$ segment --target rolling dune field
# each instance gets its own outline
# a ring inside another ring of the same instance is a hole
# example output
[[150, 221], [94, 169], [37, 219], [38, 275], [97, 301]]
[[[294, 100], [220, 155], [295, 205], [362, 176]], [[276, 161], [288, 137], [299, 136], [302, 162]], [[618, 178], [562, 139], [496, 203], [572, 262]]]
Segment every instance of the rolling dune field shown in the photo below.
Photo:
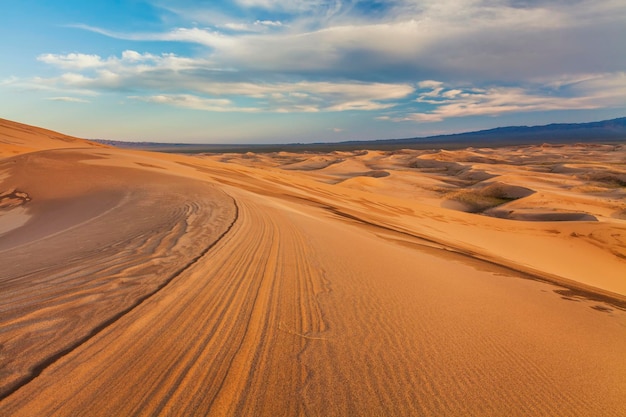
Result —
[[626, 145], [550, 145], [494, 149], [366, 151], [355, 152], [179, 155], [117, 149], [0, 119], [0, 416], [210, 415], [219, 416], [626, 416]]

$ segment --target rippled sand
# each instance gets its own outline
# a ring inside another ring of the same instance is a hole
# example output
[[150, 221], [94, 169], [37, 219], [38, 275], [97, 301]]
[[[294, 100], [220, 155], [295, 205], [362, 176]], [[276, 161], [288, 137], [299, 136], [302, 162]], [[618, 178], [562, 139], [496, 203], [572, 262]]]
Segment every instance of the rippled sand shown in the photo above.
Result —
[[624, 218], [624, 147], [538, 147], [497, 150], [362, 152], [351, 153], [182, 156], [113, 149], [0, 120], [0, 224], [9, 225], [0, 230], [0, 415], [271, 415], [430, 415], [434, 416], [567, 415], [626, 415], [626, 222]]

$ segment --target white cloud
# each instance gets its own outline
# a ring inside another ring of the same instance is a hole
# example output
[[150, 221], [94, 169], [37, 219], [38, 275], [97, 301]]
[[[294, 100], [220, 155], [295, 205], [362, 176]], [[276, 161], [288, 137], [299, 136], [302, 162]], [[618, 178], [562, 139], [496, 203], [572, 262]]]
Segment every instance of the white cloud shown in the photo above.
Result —
[[231, 22], [220, 25], [220, 27], [231, 30], [236, 31], [247, 32], [251, 32], [256, 31], [254, 27], [248, 23], [242, 23]]
[[482, 89], [472, 88], [467, 89], [442, 87], [438, 84], [428, 85], [432, 90], [419, 93], [417, 101], [430, 104], [435, 107], [432, 111], [412, 113], [405, 116], [390, 119], [396, 121], [438, 122], [450, 118], [476, 116], [494, 116], [511, 113], [539, 111], [592, 109], [623, 106], [626, 95], [626, 73], [618, 73], [589, 75], [584, 78], [568, 83], [558, 82], [558, 90], [548, 85], [536, 85], [528, 88], [516, 87], [494, 87]]
[[0, 80], [0, 86], [7, 86], [16, 84], [19, 80], [17, 77], [13, 76], [10, 77], [2, 80]]
[[167, 95], [142, 96], [129, 96], [128, 98], [141, 101], [159, 104], [164, 104], [191, 109], [218, 112], [229, 112], [233, 111], [242, 112], [250, 112], [257, 111], [257, 109], [251, 108], [242, 108], [235, 107], [231, 101], [227, 99], [216, 99], [204, 98], [187, 94]]
[[443, 86], [445, 84], [444, 83], [440, 81], [429, 80], [426, 80], [418, 82], [417, 86], [422, 89], [427, 89], [429, 88], [434, 90], [439, 88]]
[[197, 28], [178, 28], [160, 36], [154, 36], [155, 40], [180, 41], [196, 43], [219, 49], [226, 50], [237, 46], [237, 42], [236, 38], [220, 33], [221, 32]]
[[287, 1], [283, 0], [234, 0], [237, 4], [245, 8], [260, 8], [270, 10], [274, 10], [296, 12], [303, 12], [323, 8], [339, 9], [342, 5], [342, 1], [338, 0], [291, 0]]
[[194, 27], [180, 27], [161, 33], [128, 33], [116, 32], [96, 27], [80, 24], [82, 25], [70, 25], [73, 27], [97, 33], [111, 38], [135, 41], [170, 41], [196, 43], [213, 48], [226, 49], [233, 47], [237, 38], [222, 33], [216, 30], [206, 29]]
[[[227, 105], [209, 101], [218, 97], [232, 99], [251, 99], [256, 110], [285, 112], [342, 111], [369, 111], [389, 108], [395, 106], [397, 101], [406, 98], [414, 92], [414, 88], [407, 84], [350, 82], [308, 81], [286, 82], [261, 82], [239, 81], [229, 79], [230, 75], [224, 76], [222, 72], [211, 67], [211, 62], [204, 59], [182, 58], [172, 54], [152, 55], [129, 50], [122, 53], [121, 57], [108, 57], [90, 56], [88, 61], [80, 54], [57, 55], [47, 54], [45, 62], [63, 69], [71, 68], [81, 72], [67, 72], [55, 78], [37, 80], [38, 84], [62, 88], [107, 91], [132, 91], [147, 92], [151, 102], [194, 108], [242, 111], [250, 111], [250, 106]], [[196, 96], [206, 98], [194, 100]]]
[[[377, 3], [381, 11], [374, 13], [359, 11], [359, 2], [332, 0], [237, 0], [238, 7], [246, 9], [242, 14], [248, 16], [261, 9], [289, 15], [289, 22], [266, 20], [268, 13], [259, 14], [265, 18], [247, 24], [240, 19], [222, 20], [225, 33], [219, 30], [220, 22], [206, 28], [181, 27], [158, 33], [117, 33], [86, 26], [79, 27], [121, 39], [193, 42], [210, 48], [210, 59], [224, 67], [249, 71], [308, 76], [312, 74], [362, 80], [381, 79], [411, 81], [445, 77], [446, 81], [508, 82], [539, 77], [556, 77], [566, 73], [613, 72], [626, 68], [626, 55], [618, 39], [626, 38], [626, 3], [622, 0], [578, 0], [574, 2], [547, 0], [522, 1], [506, 0], [398, 0]], [[179, 11], [187, 18], [202, 14], [197, 5], [186, 13]], [[262, 28], [281, 28], [278, 32]]]
[[327, 110], [332, 111], [348, 111], [353, 110], [358, 111], [369, 110], [367, 111], [387, 109], [395, 106], [395, 103], [382, 103], [365, 100], [360, 101], [350, 101], [336, 104], [327, 108]]
[[142, 63], [147, 68], [157, 66], [162, 69], [177, 70], [181, 70], [208, 64], [207, 60], [202, 60], [182, 57], [169, 53], [158, 55], [147, 53], [141, 53], [131, 50], [126, 50], [122, 52], [121, 57], [111, 56], [107, 58], [103, 58], [97, 55], [90, 55], [75, 53], [65, 54], [44, 54], [37, 57], [38, 60], [47, 64], [63, 69], [82, 71], [98, 69], [117, 70], [133, 67], [141, 68]]
[[81, 87], [86, 84], [94, 80], [81, 74], [75, 73], [66, 73], [60, 76], [60, 80], [66, 85], [70, 85], [78, 87]]
[[[151, 54], [128, 49], [116, 57], [80, 53], [39, 55], [38, 60], [60, 70], [55, 77], [33, 79], [32, 86], [55, 91], [68, 90], [60, 94], [122, 92], [139, 101], [211, 111], [262, 111], [281, 112], [374, 111], [395, 108], [377, 120], [439, 121], [455, 117], [500, 115], [506, 113], [623, 106], [626, 60], [621, 39], [626, 38], [626, 3], [622, 0], [577, 0], [573, 2], [549, 0], [396, 0], [376, 3], [377, 13], [364, 11], [363, 2], [332, 0], [235, 0], [232, 15], [214, 11], [217, 6], [184, 6], [185, 2], [157, 0], [185, 19], [204, 22], [205, 28], [192, 23], [152, 33], [121, 33], [82, 25], [74, 26], [117, 39], [136, 41], [165, 41], [193, 43], [197, 55]], [[405, 116], [397, 116], [400, 103]]]
[[279, 27], [283, 26], [283, 23], [281, 21], [263, 20], [256, 20], [254, 24], [257, 25], [267, 26], [272, 27]]
[[82, 103], [89, 103], [90, 101], [81, 98], [64, 96], [59, 96], [61, 97], [52, 97], [46, 98], [46, 100], [55, 101], [67, 102]]
[[[212, 96], [227, 96], [242, 99], [253, 99], [255, 107], [239, 107], [229, 101], [229, 107], [222, 103], [217, 111], [258, 111], [288, 113], [295, 112], [315, 112], [368, 111], [391, 108], [396, 105], [395, 101], [412, 93], [413, 89], [409, 86], [399, 85], [354, 83], [356, 84], [322, 82], [318, 83], [304, 82], [287, 84], [283, 83], [258, 85], [247, 83], [220, 83], [211, 82], [196, 86], [195, 91]], [[160, 95], [149, 97], [151, 102], [208, 110], [217, 108], [206, 104], [208, 99], [198, 97], [197, 101], [190, 95]], [[142, 99], [137, 96], [132, 97], [136, 99]]]
[[66, 55], [48, 54], [43, 54], [37, 57], [37, 60], [49, 64], [65, 69], [76, 69], [80, 70], [83, 69], [98, 68], [105, 65], [100, 56], [94, 55], [75, 53], [71, 53]]
[[266, 32], [273, 29], [279, 29], [285, 27], [281, 21], [263, 20], [257, 20], [252, 23], [232, 22], [217, 25], [218, 28], [225, 29], [232, 31], [239, 32], [251, 32], [253, 33]]
[[15, 77], [11, 77], [0, 82], [0, 87], [5, 87], [19, 91], [38, 92], [44, 92], [57, 94], [67, 96], [67, 94], [82, 96], [87, 96], [94, 97], [100, 94], [96, 91], [81, 87], [70, 87], [58, 81], [62, 79], [71, 79], [75, 82], [86, 77], [79, 74], [65, 74], [57, 78], [51, 79], [36, 77], [29, 79]]

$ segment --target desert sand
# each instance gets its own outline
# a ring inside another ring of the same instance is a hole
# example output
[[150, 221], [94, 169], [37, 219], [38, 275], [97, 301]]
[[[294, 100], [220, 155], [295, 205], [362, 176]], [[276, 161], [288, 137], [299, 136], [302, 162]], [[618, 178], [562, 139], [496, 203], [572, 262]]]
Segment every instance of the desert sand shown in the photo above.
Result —
[[19, 416], [205, 415], [442, 416], [626, 416], [626, 145], [576, 145], [420, 151], [411, 150], [308, 153], [177, 155], [117, 149], [0, 119], [0, 415]]

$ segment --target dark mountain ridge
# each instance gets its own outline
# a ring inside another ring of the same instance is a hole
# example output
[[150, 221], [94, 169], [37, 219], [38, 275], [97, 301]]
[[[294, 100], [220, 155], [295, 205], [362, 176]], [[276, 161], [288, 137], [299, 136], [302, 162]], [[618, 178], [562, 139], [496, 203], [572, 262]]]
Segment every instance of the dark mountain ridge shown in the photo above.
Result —
[[519, 145], [581, 143], [610, 143], [626, 141], [626, 117], [586, 123], [559, 123], [537, 126], [512, 126], [455, 134], [397, 139], [356, 140], [333, 143], [323, 142], [314, 143], [270, 144], [190, 144], [143, 142], [126, 142], [106, 140], [95, 140], [98, 142], [119, 147], [181, 153], [220, 152], [239, 152], [314, 151], [326, 152], [336, 150], [344, 151], [361, 149], [386, 150], [405, 148], [416, 149], [427, 149], [434, 148], [455, 149], [469, 147], [495, 147]]
[[344, 143], [367, 143], [371, 142], [382, 143], [431, 143], [435, 142], [480, 141], [517, 144], [531, 144], [547, 142], [552, 143], [590, 142], [626, 140], [626, 117], [609, 120], [585, 123], [559, 123], [537, 126], [518, 126], [500, 127], [491, 129], [454, 134], [412, 138], [368, 141], [353, 141]]

